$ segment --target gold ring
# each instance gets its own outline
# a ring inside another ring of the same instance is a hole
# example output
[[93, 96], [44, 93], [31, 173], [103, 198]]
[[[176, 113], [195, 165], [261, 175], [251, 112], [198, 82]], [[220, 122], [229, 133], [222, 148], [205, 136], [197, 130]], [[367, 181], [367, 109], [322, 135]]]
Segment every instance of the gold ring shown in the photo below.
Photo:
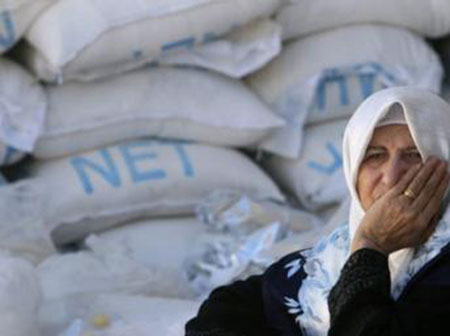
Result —
[[410, 199], [413, 200], [415, 200], [416, 196], [416, 194], [409, 188], [407, 189], [403, 192], [404, 196], [405, 196]]

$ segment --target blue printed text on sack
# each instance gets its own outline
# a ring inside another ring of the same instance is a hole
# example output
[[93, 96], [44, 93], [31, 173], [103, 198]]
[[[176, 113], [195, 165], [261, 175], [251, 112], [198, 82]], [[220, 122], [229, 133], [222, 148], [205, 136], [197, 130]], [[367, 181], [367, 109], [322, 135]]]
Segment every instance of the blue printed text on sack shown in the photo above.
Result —
[[[121, 188], [125, 172], [120, 171], [119, 167], [116, 160], [122, 160], [124, 164], [127, 175], [134, 184], [143, 183], [159, 180], [163, 180], [170, 177], [167, 170], [160, 166], [165, 163], [158, 154], [158, 149], [169, 146], [174, 152], [176, 159], [165, 164], [179, 165], [182, 177], [187, 178], [191, 178], [195, 176], [194, 166], [186, 150], [185, 145], [181, 142], [164, 142], [142, 141], [136, 141], [113, 147], [100, 149], [88, 157], [84, 156], [75, 156], [70, 159], [70, 163], [79, 179], [84, 192], [89, 195], [94, 194], [96, 185], [93, 181], [92, 176], [100, 176], [105, 183], [114, 188]], [[119, 153], [118, 159], [114, 159], [111, 152], [116, 149]]]
[[[327, 94], [332, 88], [336, 87], [338, 91], [338, 103], [342, 106], [347, 106], [353, 103], [351, 98], [353, 98], [357, 104], [373, 93], [388, 86], [397, 83], [395, 76], [385, 70], [383, 66], [374, 62], [359, 64], [349, 67], [338, 67], [325, 69], [322, 73], [316, 88], [316, 95], [314, 103], [318, 111], [325, 111], [327, 107]], [[351, 77], [356, 77], [360, 87], [359, 95], [356, 98], [357, 93], [349, 92], [349, 81]]]

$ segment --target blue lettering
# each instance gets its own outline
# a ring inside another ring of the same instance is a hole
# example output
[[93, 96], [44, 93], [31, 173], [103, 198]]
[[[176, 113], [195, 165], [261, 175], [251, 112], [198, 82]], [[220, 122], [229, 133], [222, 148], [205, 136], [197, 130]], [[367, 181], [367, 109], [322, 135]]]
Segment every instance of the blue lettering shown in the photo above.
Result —
[[174, 147], [176, 152], [181, 160], [185, 176], [188, 177], [194, 177], [195, 175], [194, 168], [186, 151], [182, 143], [174, 143]]
[[16, 39], [14, 23], [9, 12], [7, 11], [3, 11], [5, 12], [0, 13], [0, 24], [2, 21], [4, 28], [5, 35], [0, 35], [0, 46], [6, 49], [10, 47], [14, 44]]
[[134, 183], [144, 182], [145, 181], [159, 179], [163, 179], [167, 177], [165, 170], [158, 169], [147, 171], [139, 171], [137, 165], [138, 161], [150, 160], [154, 160], [158, 156], [155, 154], [150, 152], [140, 153], [140, 154], [132, 152], [133, 148], [138, 148], [147, 147], [151, 146], [151, 143], [143, 141], [144, 142], [134, 142], [119, 146], [119, 150], [121, 151], [122, 155], [130, 173], [132, 179]]
[[121, 187], [121, 182], [119, 172], [116, 166], [113, 161], [111, 156], [107, 149], [102, 149], [97, 152], [102, 156], [106, 168], [86, 158], [82, 157], [75, 157], [71, 158], [70, 162], [74, 168], [78, 175], [82, 183], [83, 188], [85, 193], [89, 195], [93, 193], [94, 189], [92, 184], [86, 171], [86, 168], [89, 168], [99, 174], [114, 187]]
[[[367, 64], [357, 65], [354, 67], [355, 71], [359, 74], [358, 77], [360, 82], [362, 98], [364, 99], [371, 95], [375, 90], [375, 82], [376, 78], [382, 76], [387, 79], [388, 82], [392, 83], [396, 83], [396, 79], [393, 75], [388, 72], [378, 63], [371, 62]], [[382, 80], [381, 88], [385, 88], [388, 86]]]
[[333, 161], [328, 165], [324, 165], [317, 162], [311, 161], [310, 160], [307, 164], [308, 167], [328, 176], [332, 175], [338, 170], [342, 167], [342, 159], [341, 155], [334, 145], [331, 143], [327, 142], [326, 147], [328, 151], [331, 155]]
[[326, 106], [326, 89], [329, 85], [336, 82], [339, 88], [340, 100], [341, 105], [348, 105], [349, 103], [348, 90], [347, 85], [346, 78], [343, 73], [342, 73], [337, 69], [330, 69], [325, 71], [323, 76], [320, 81], [317, 88], [317, 105], [320, 110], [324, 110]]

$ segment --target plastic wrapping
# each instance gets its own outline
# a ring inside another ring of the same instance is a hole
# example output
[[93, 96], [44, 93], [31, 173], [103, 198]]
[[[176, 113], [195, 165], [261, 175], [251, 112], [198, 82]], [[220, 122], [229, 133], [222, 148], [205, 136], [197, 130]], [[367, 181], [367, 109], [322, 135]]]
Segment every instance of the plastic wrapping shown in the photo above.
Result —
[[207, 295], [211, 290], [218, 286], [223, 285], [237, 279], [241, 279], [253, 274], [261, 273], [275, 260], [263, 252], [270, 250], [278, 242], [289, 236], [293, 231], [291, 227], [292, 218], [291, 214], [292, 209], [284, 205], [268, 200], [251, 198], [234, 191], [216, 191], [198, 207], [197, 212], [198, 217], [207, 227], [207, 232], [199, 237], [191, 254], [186, 260], [184, 267], [189, 284], [199, 296]]
[[280, 223], [281, 226], [287, 229], [290, 219], [290, 212], [289, 208], [281, 203], [266, 199], [258, 199], [247, 196], [237, 191], [229, 190], [216, 190], [196, 208], [196, 212], [199, 219], [208, 227], [210, 231], [218, 233], [230, 233], [235, 236], [240, 236], [251, 233], [257, 229], [272, 223]]

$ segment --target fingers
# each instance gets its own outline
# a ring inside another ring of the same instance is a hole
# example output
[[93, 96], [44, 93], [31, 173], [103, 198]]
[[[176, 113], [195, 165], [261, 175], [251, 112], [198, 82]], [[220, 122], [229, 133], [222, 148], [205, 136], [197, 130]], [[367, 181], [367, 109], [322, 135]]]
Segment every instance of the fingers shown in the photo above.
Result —
[[413, 180], [420, 169], [423, 165], [422, 164], [418, 164], [410, 168], [405, 174], [399, 181], [392, 189], [391, 191], [394, 196], [402, 195], [404, 191]]
[[428, 226], [432, 219], [439, 211], [441, 202], [449, 185], [450, 181], [450, 174], [446, 172], [435, 192], [431, 197], [425, 208], [421, 211], [419, 219]]
[[410, 190], [417, 196], [423, 191], [424, 187], [428, 181], [435, 172], [439, 165], [441, 161], [435, 157], [431, 157], [424, 163], [422, 167], [407, 187], [406, 189]]
[[[421, 179], [420, 182], [425, 184], [419, 187], [420, 184], [415, 184], [416, 178], [408, 188], [410, 188], [415, 192], [417, 196], [415, 200], [414, 199], [411, 205], [418, 211], [422, 211], [432, 199], [432, 198], [436, 193], [438, 189], [442, 184], [447, 174], [447, 165], [445, 161], [440, 161], [437, 166], [431, 165], [425, 168], [434, 168], [430, 176], [428, 171], [422, 175], [418, 173], [417, 179]], [[428, 177], [428, 180], [424, 180], [423, 177]], [[419, 188], [421, 189], [414, 189]]]

